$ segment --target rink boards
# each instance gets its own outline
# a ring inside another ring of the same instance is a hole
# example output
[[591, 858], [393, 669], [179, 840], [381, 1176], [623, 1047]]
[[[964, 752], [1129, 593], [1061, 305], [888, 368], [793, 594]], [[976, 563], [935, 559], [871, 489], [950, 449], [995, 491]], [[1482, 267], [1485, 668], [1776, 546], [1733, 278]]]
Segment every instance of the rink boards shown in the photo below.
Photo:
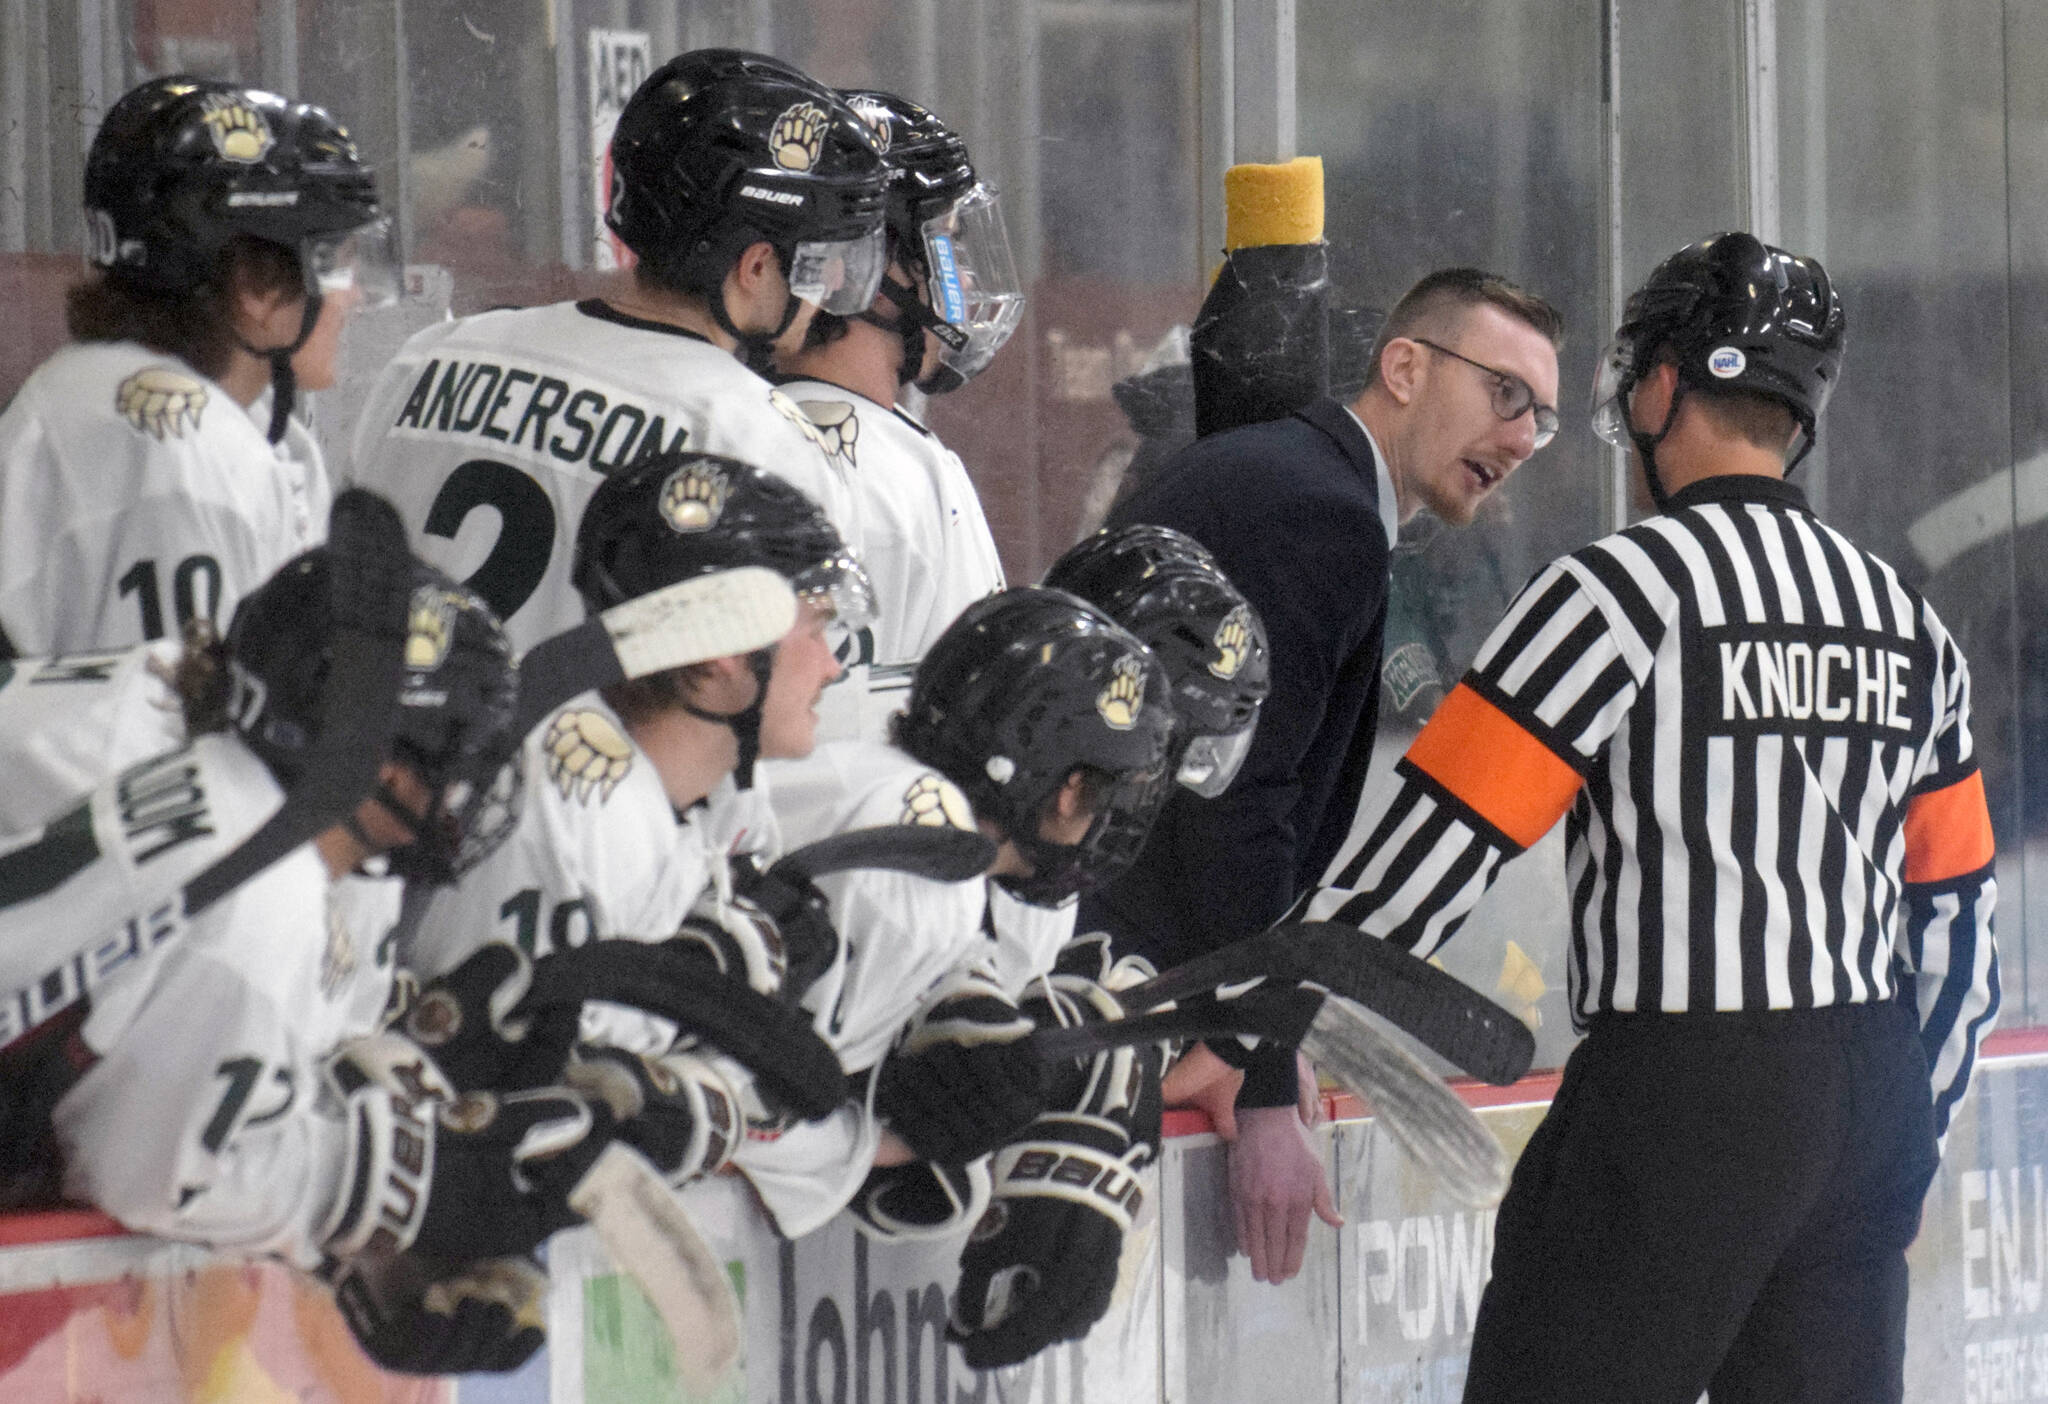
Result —
[[[1229, 1404], [1252, 1399], [1454, 1404], [1491, 1246], [1492, 1214], [1447, 1202], [1368, 1119], [1339, 1119], [1321, 1133], [1347, 1227], [1335, 1233], [1313, 1225], [1304, 1273], [1279, 1289], [1252, 1283], [1245, 1259], [1231, 1256], [1222, 1146], [1209, 1134], [1169, 1135], [1152, 1203], [1127, 1243], [1113, 1312], [1084, 1343], [1053, 1348], [1026, 1366], [979, 1376], [942, 1339], [958, 1244], [877, 1247], [840, 1222], [792, 1245], [775, 1238], [734, 1181], [693, 1189], [689, 1202], [741, 1291], [748, 1326], [743, 1373], [713, 1398], [728, 1404]], [[436, 1382], [381, 1375], [361, 1359], [323, 1296], [283, 1269], [117, 1234], [91, 1215], [0, 1219], [0, 1397], [12, 1401], [389, 1401], [393, 1404], [625, 1404], [682, 1399], [659, 1321], [586, 1231], [560, 1236], [551, 1248], [550, 1346], [517, 1376]], [[1998, 1041], [1953, 1129], [1915, 1249], [1907, 1399], [1979, 1404], [2048, 1398], [2048, 1036], [2021, 1034]], [[1514, 1152], [1539, 1122], [1553, 1078], [1485, 1092], [1481, 1115]]]

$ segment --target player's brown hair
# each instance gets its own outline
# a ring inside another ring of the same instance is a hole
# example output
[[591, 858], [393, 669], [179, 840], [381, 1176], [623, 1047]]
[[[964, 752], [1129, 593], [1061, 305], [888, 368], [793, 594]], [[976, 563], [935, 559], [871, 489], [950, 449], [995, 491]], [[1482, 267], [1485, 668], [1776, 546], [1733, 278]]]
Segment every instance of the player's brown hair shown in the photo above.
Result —
[[1365, 381], [1368, 386], [1379, 381], [1381, 357], [1388, 342], [1397, 337], [1412, 337], [1418, 331], [1481, 306], [1493, 306], [1545, 335], [1555, 349], [1563, 349], [1563, 317], [1550, 302], [1493, 273], [1477, 268], [1460, 266], [1440, 269], [1426, 275], [1404, 294], [1383, 322], [1372, 348]]
[[694, 690], [696, 683], [710, 674], [710, 663], [694, 663], [611, 684], [600, 690], [600, 695], [628, 727], [651, 720], [661, 714], [681, 707]]
[[235, 292], [296, 294], [304, 286], [297, 255], [279, 244], [238, 235], [224, 248], [211, 277], [197, 287], [174, 293], [154, 293], [95, 272], [66, 292], [66, 321], [71, 337], [80, 342], [134, 341], [179, 358], [210, 379], [225, 373], [237, 344], [233, 316]]

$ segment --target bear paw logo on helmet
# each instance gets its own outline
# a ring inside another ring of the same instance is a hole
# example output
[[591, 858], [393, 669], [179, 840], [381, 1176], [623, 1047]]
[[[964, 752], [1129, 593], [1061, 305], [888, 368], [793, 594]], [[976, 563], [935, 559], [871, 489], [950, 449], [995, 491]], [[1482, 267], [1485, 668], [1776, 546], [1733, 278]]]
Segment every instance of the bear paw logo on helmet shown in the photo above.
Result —
[[187, 427], [196, 430], [209, 397], [205, 386], [197, 379], [165, 367], [153, 366], [137, 372], [121, 382], [116, 391], [116, 410], [138, 431], [145, 432], [161, 442], [168, 438], [182, 438]]
[[822, 154], [828, 116], [824, 109], [812, 102], [803, 102], [785, 109], [771, 126], [769, 145], [776, 165], [785, 170], [805, 173], [813, 169]]
[[885, 154], [889, 151], [893, 137], [893, 127], [891, 115], [887, 106], [871, 96], [863, 95], [848, 99], [848, 106], [872, 130], [878, 151]]
[[919, 777], [904, 794], [904, 806], [898, 823], [909, 826], [957, 829], [972, 832], [976, 827], [970, 807], [963, 793], [949, 781], [935, 774], [926, 774]]
[[798, 404], [816, 428], [821, 444], [828, 456], [850, 469], [856, 466], [855, 448], [860, 428], [854, 405], [841, 401], [803, 401]]
[[678, 469], [664, 482], [658, 501], [660, 513], [672, 530], [679, 534], [688, 534], [709, 529], [718, 522], [730, 489], [724, 473], [713, 465], [697, 462]]
[[1217, 678], [1227, 681], [1235, 677], [1242, 667], [1250, 641], [1249, 613], [1247, 607], [1240, 606], [1231, 610], [1219, 626], [1212, 640], [1218, 656], [1207, 664], [1208, 671]]
[[1143, 706], [1143, 683], [1142, 664], [1136, 656], [1125, 655], [1114, 662], [1112, 679], [1095, 702], [1098, 712], [1112, 729], [1120, 731], [1129, 730], [1135, 725]]
[[217, 152], [225, 159], [244, 164], [253, 164], [262, 160], [274, 145], [274, 138], [263, 115], [238, 95], [226, 93], [209, 93], [200, 98], [201, 116]]
[[444, 590], [433, 586], [422, 586], [414, 592], [409, 606], [404, 664], [409, 671], [429, 671], [436, 668], [446, 659], [452, 643], [456, 614], [456, 600]]
[[607, 716], [593, 710], [572, 710], [558, 714], [551, 722], [543, 740], [547, 776], [564, 798], [587, 804], [593, 792], [605, 801], [632, 769], [634, 748]]

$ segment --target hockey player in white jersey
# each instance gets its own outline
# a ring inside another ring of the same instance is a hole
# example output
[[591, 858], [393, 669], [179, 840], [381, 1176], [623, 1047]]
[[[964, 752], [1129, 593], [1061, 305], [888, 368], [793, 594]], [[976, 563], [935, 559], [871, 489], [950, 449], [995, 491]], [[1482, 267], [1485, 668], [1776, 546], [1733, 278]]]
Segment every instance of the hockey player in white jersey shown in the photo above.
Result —
[[822, 314], [814, 318], [799, 350], [778, 359], [783, 388], [812, 418], [859, 499], [861, 547], [877, 585], [877, 624], [851, 662], [870, 665], [866, 736], [885, 738], [889, 716], [901, 707], [917, 659], [967, 605], [1004, 587], [1002, 568], [977, 495], [961, 460], [896, 402], [906, 385], [932, 394], [959, 387], [986, 365], [1021, 320], [1023, 302], [996, 193], [978, 180], [962, 140], [930, 112], [891, 93], [849, 90], [841, 95], [880, 133], [891, 175], [887, 204], [891, 262], [872, 306], [849, 316]]
[[167, 640], [126, 649], [42, 658], [0, 659], [0, 737], [7, 737], [8, 783], [0, 788], [0, 834], [16, 834], [41, 825], [103, 781], [132, 764], [176, 747], [185, 737], [184, 719], [169, 681], [183, 645]]
[[333, 384], [339, 334], [360, 299], [395, 292], [373, 183], [346, 132], [324, 109], [204, 78], [160, 78], [133, 89], [108, 111], [89, 150], [83, 183], [92, 272], [68, 294], [67, 318], [73, 341], [32, 373], [0, 418], [0, 656], [67, 653], [175, 636], [191, 618], [225, 621], [241, 598], [320, 537], [332, 493], [314, 440], [288, 413], [296, 385], [315, 390]]
[[[403, 956], [422, 977], [445, 976], [450, 997], [476, 1010], [527, 978], [513, 948], [544, 961], [601, 941], [624, 940], [673, 946], [765, 996], [780, 996], [790, 967], [816, 974], [832, 938], [821, 922], [784, 919], [782, 926], [734, 895], [732, 856], [775, 851], [774, 820], [756, 791], [734, 784], [759, 756], [796, 756], [811, 750], [819, 696], [840, 671], [828, 629], [864, 623], [869, 597], [865, 577], [817, 506], [781, 479], [728, 458], [685, 452], [656, 456], [605, 480], [590, 501], [578, 532], [574, 583], [593, 614], [688, 579], [743, 567], [766, 567], [787, 578], [798, 599], [796, 624], [761, 636], [750, 651], [624, 682], [571, 700], [534, 729], [523, 745], [521, 827], [510, 841], [429, 904]], [[722, 1168], [743, 1133], [743, 1113], [764, 1121], [777, 1115], [744, 1069], [701, 1042], [676, 1046], [676, 1021], [625, 993], [580, 1011], [581, 1045], [569, 1079], [618, 1093], [624, 1135], [676, 1186]], [[435, 1051], [444, 1019], [430, 996], [402, 1026]], [[563, 1068], [522, 1068], [522, 1080], [553, 1081]]]
[[660, 451], [708, 451], [768, 468], [820, 502], [858, 551], [842, 483], [808, 418], [757, 374], [777, 340], [795, 342], [817, 309], [855, 311], [871, 302], [881, 270], [884, 172], [871, 130], [830, 91], [775, 60], [727, 49], [687, 52], [658, 69], [626, 103], [613, 138], [614, 189], [606, 221], [639, 260], [600, 299], [476, 315], [422, 331], [408, 342], [372, 389], [359, 424], [347, 476], [397, 503], [418, 550], [487, 598], [521, 649], [582, 620], [583, 608], [570, 579], [575, 528], [600, 480]]
[[[320, 746], [334, 641], [348, 606], [335, 556], [322, 547], [293, 562], [240, 607], [225, 646], [186, 655], [178, 687], [194, 737], [186, 746], [123, 772], [74, 811], [9, 845], [0, 945], [11, 989], [48, 957], [55, 932], [109, 932], [68, 982], [62, 1007], [9, 1004], [5, 1077], [9, 1201], [31, 1203], [52, 1191], [96, 1204], [135, 1229], [282, 1258], [336, 1279], [349, 1321], [376, 1359], [403, 1369], [469, 1368], [482, 1361], [462, 1348], [482, 1320], [498, 1342], [518, 1305], [504, 1295], [514, 1285], [536, 1300], [538, 1273], [524, 1274], [518, 1257], [571, 1220], [564, 1197], [605, 1142], [608, 1113], [563, 1089], [431, 1107], [432, 1063], [401, 1038], [371, 1034], [389, 985], [389, 960], [336, 912], [342, 877], [381, 851], [395, 872], [452, 873], [483, 840], [466, 803], [500, 761], [513, 708], [513, 669], [502, 631], [476, 598], [422, 564], [394, 562], [407, 629], [387, 646], [405, 651], [397, 718], [373, 794], [319, 835], [185, 922], [148, 896], [205, 867], [258, 826], [291, 792]], [[369, 1270], [403, 1253], [415, 1279], [402, 1291]], [[440, 1280], [440, 1307], [427, 1305], [427, 1279]], [[132, 908], [132, 920], [99, 919]]]

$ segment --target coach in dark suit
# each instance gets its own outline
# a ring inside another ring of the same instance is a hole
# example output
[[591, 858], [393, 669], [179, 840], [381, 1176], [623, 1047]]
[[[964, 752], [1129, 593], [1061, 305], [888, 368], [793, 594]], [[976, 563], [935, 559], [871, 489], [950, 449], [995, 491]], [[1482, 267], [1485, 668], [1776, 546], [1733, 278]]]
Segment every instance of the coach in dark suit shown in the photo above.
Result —
[[[1350, 826], [1368, 770], [1376, 721], [1391, 547], [1399, 525], [1425, 506], [1450, 525], [1468, 525], [1482, 500], [1556, 431], [1558, 314], [1546, 302], [1478, 269], [1447, 269], [1426, 276], [1397, 303], [1379, 335], [1367, 387], [1349, 405], [1325, 398], [1286, 418], [1213, 435], [1189, 447], [1112, 510], [1110, 524], [1157, 523], [1183, 530], [1206, 546], [1259, 612], [1269, 636], [1273, 678], [1250, 755], [1231, 789], [1213, 801], [1177, 790], [1134, 869], [1084, 905], [1081, 930], [1103, 929], [1164, 967], [1269, 926], [1320, 879]], [[1225, 1053], [1249, 1065], [1238, 1093], [1230, 1170], [1239, 1241], [1258, 1280], [1285, 1281], [1301, 1267], [1310, 1209], [1339, 1224], [1318, 1157], [1298, 1114], [1294, 1055], [1263, 1050], [1247, 1059], [1231, 1044]], [[1210, 1107], [1226, 1136], [1233, 1130], [1226, 1103]]]

